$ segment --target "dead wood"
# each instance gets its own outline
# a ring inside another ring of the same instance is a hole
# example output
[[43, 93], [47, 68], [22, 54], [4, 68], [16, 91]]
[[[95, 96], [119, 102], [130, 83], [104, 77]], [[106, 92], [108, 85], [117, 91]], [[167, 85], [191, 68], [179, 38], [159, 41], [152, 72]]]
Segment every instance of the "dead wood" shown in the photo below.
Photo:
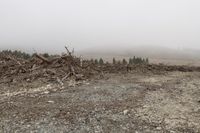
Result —
[[127, 65], [119, 64], [108, 64], [110, 63], [99, 65], [87, 60], [84, 60], [79, 57], [74, 56], [74, 49], [71, 53], [68, 48], [65, 46], [67, 52], [65, 55], [47, 58], [46, 58], [41, 55], [35, 54], [34, 58], [30, 60], [23, 59], [15, 57], [16, 56], [7, 55], [0, 53], [0, 77], [4, 83], [13, 83], [18, 81], [22, 81], [31, 82], [38, 79], [51, 82], [54, 81], [59, 82], [60, 86], [67, 79], [71, 80], [71, 78], [78, 80], [84, 80], [90, 78], [95, 75], [100, 75], [98, 76], [103, 77], [104, 73], [121, 73], [138, 72], [145, 73], [149, 72], [154, 73], [163, 73], [173, 71], [189, 72], [194, 71], [200, 71], [200, 67], [178, 66], [169, 66], [161, 64], [138, 64], [128, 65], [127, 69]]
[[50, 61], [46, 58], [40, 55], [36, 54], [35, 55], [35, 56], [44, 62], [50, 64], [52, 62]]

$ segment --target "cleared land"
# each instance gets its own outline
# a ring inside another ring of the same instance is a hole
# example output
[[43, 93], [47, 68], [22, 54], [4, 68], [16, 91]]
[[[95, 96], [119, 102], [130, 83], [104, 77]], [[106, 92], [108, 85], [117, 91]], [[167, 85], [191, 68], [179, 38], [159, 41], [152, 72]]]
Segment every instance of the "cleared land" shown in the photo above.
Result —
[[0, 132], [19, 132], [36, 132], [42, 133], [46, 132], [51, 133], [57, 132], [82, 133], [87, 132], [104, 133], [120, 133], [131, 132], [139, 133], [150, 132], [154, 133], [167, 132], [171, 133], [178, 132], [193, 132], [200, 133], [200, 67], [180, 66], [169, 66], [162, 64], [150, 64], [146, 63], [136, 64], [126, 64], [96, 63], [89, 60], [82, 60], [74, 56], [66, 47], [67, 54], [49, 57], [49, 58], [36, 54], [28, 59], [20, 58], [12, 54], [0, 53]]
[[0, 132], [52, 132], [109, 132], [118, 133], [129, 132], [153, 132], [151, 133], [160, 132], [181, 132], [200, 132], [200, 72], [181, 72], [175, 71], [173, 72], [165, 72], [159, 74], [134, 72], [113, 74], [106, 74], [102, 77], [97, 75], [93, 79], [76, 82], [73, 80], [66, 81], [61, 88], [59, 84], [49, 83], [45, 83], [39, 80], [29, 83], [16, 84], [12, 83], [6, 84], [0, 84]]

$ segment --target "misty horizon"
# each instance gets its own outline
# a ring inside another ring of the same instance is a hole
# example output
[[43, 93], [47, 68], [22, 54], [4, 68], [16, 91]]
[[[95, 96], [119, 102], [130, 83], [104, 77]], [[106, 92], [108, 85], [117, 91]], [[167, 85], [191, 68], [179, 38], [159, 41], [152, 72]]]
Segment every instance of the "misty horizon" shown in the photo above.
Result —
[[75, 1], [63, 0], [56, 1], [52, 0], [45, 0], [41, 1], [37, 0], [33, 1], [29, 0], [20, 0], [16, 1], [6, 0], [2, 0], [0, 3], [0, 37], [0, 50], [7, 49], [20, 50], [30, 52], [42, 52], [59, 53], [64, 52], [64, 47], [65, 45], [75, 49], [75, 51], [85, 52], [86, 51], [95, 52], [107, 52], [111, 51], [111, 53], [129, 52], [133, 49], [141, 49], [141, 47], [148, 47], [148, 51], [154, 51], [154, 49], [165, 49], [182, 52], [199, 53], [200, 47], [200, 40], [199, 36], [200, 30], [200, 25], [199, 10], [200, 2], [198, 1], [177, 0], [161, 1], [157, 0], [147, 1], [143, 0], [139, 1], [121, 0], [101, 0], [103, 1], [87, 0], [83, 1], [79, 0]]

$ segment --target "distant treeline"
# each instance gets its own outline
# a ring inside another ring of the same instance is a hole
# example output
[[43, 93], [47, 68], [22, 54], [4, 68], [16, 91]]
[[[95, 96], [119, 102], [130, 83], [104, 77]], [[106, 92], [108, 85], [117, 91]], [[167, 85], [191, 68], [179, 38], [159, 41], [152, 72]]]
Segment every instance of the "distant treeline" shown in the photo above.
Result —
[[129, 64], [148, 64], [149, 63], [149, 59], [147, 58], [136, 57], [134, 56], [133, 58], [129, 58]]
[[[129, 58], [128, 62], [126, 59], [118, 60], [117, 61], [114, 57], [112, 63], [113, 64], [115, 65], [116, 64], [121, 64], [125, 65], [130, 64], [149, 64], [149, 59], [147, 58], [136, 57], [134, 56], [133, 58]], [[95, 64], [100, 64], [100, 65], [104, 64], [108, 64], [110, 62], [106, 62], [101, 58], [99, 59], [91, 59], [91, 63], [92, 62]]]
[[[16, 56], [17, 58], [28, 59], [29, 59], [34, 56], [35, 53], [31, 54], [17, 50], [11, 51], [13, 50], [4, 50], [0, 52], [1, 53], [8, 55]], [[43, 54], [42, 55], [47, 58], [51, 56], [47, 53], [45, 53]]]
[[[120, 60], [115, 60], [117, 59], [113, 58], [112, 64], [121, 64], [125, 65], [130, 64], [147, 64], [149, 63], [149, 59], [147, 58], [143, 58], [134, 56], [133, 58], [129, 58], [128, 62], [126, 59]], [[12, 51], [13, 50], [4, 50], [0, 52], [7, 55], [12, 55], [18, 57], [18, 58], [29, 59], [34, 56], [34, 53], [32, 54], [27, 53], [16, 50]], [[109, 64], [109, 62], [105, 62], [102, 58], [98, 59], [92, 59], [90, 60], [92, 63], [101, 65], [104, 64]], [[41, 55], [44, 56], [46, 58], [52, 57], [54, 55], [49, 55], [48, 53], [45, 53]]]
[[27, 53], [16, 50], [12, 51], [13, 50], [4, 50], [0, 52], [7, 55], [12, 55], [17, 57], [20, 58], [27, 59], [31, 58], [32, 55]]

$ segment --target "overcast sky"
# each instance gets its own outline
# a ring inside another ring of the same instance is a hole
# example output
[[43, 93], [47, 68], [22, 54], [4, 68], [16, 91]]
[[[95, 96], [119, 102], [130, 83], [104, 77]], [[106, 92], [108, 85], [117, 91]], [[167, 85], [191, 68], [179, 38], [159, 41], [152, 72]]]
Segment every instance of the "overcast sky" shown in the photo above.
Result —
[[42, 51], [52, 51], [57, 52], [63, 49], [63, 45], [69, 45], [77, 50], [106, 47], [110, 48], [114, 46], [124, 47], [127, 48], [139, 45], [160, 46], [169, 47], [177, 49], [187, 48], [194, 49], [200, 49], [200, 0], [0, 0], [0, 48], [12, 48]]

